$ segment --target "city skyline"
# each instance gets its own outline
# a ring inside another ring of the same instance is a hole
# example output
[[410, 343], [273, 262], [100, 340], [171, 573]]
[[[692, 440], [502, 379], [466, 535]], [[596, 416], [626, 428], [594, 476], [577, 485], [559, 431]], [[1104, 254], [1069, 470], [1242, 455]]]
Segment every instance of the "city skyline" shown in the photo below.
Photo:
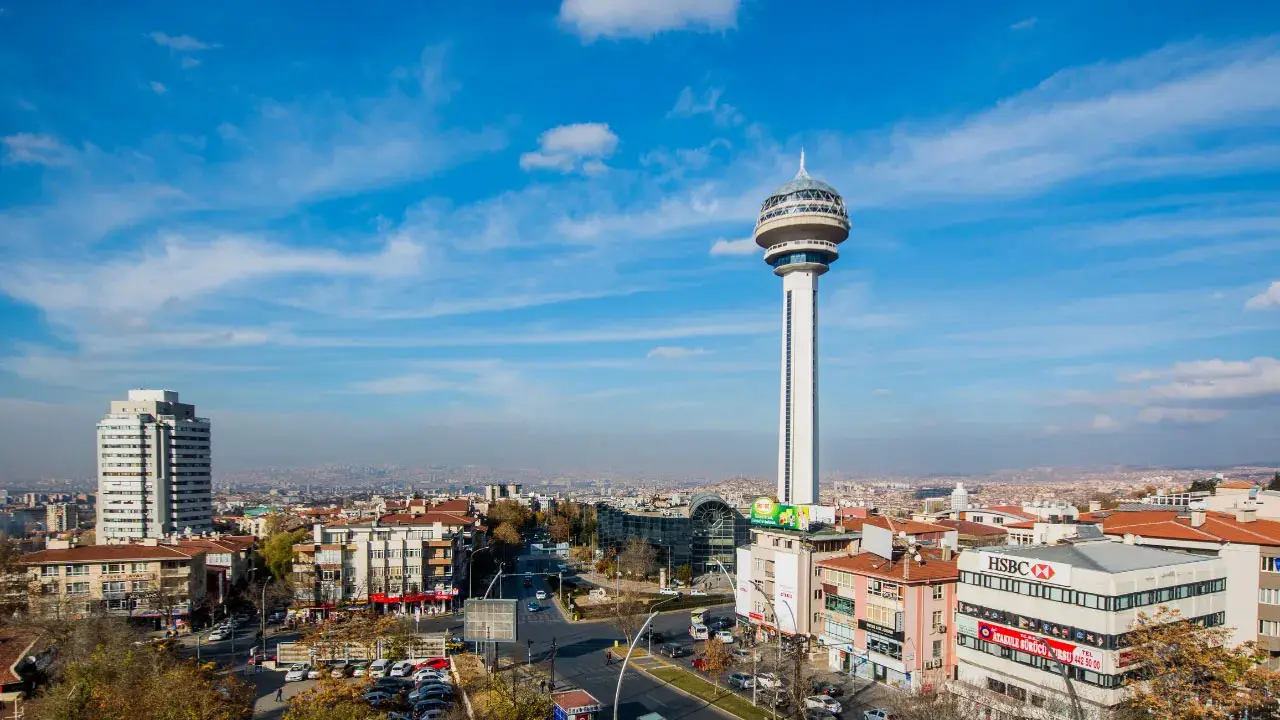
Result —
[[751, 230], [763, 197], [792, 174], [802, 145], [812, 174], [840, 189], [854, 222], [838, 272], [826, 278], [820, 319], [824, 470], [934, 474], [1041, 465], [1220, 465], [1273, 461], [1280, 432], [1280, 244], [1277, 234], [1280, 9], [1260, 3], [1212, 13], [1192, 2], [1082, 8], [999, 3], [976, 9], [827, 8], [830, 22], [799, 21], [784, 3], [693, 2], [613, 14], [611, 3], [581, 1], [516, 8], [495, 24], [477, 8], [448, 6], [421, 16], [368, 7], [358, 19], [321, 9], [297, 23], [287, 8], [256, 8], [261, 24], [234, 22], [250, 5], [219, 12], [151, 5], [119, 12], [88, 8], [71, 28], [53, 7], [8, 8], [1, 16], [0, 145], [0, 259], [9, 271], [0, 277], [0, 479], [92, 474], [94, 426], [107, 403], [131, 387], [170, 388], [195, 399], [219, 428], [218, 469], [351, 463], [446, 464], [773, 476], [777, 444], [777, 279], [763, 273]]

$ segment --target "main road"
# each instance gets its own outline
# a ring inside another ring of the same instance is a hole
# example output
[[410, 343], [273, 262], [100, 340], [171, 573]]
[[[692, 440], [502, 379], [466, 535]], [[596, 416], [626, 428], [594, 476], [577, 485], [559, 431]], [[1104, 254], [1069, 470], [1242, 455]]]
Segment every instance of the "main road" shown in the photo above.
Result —
[[[602, 720], [610, 719], [620, 666], [618, 658], [608, 664], [606, 653], [617, 642], [621, 655], [626, 651], [623, 635], [607, 621], [568, 622], [550, 598], [542, 603], [542, 610], [530, 613], [526, 604], [541, 590], [554, 594], [539, 573], [556, 569], [549, 562], [524, 555], [517, 560], [516, 575], [503, 578], [502, 597], [518, 599], [518, 643], [501, 645], [502, 664], [524, 663], [531, 650], [534, 663], [549, 668], [552, 642], [556, 644], [554, 663], [557, 689], [580, 687], [595, 696], [605, 708]], [[655, 711], [668, 720], [707, 717], [721, 712], [702, 701], [684, 694], [642, 672], [633, 664], [628, 668], [622, 687], [618, 716], [622, 720], [632, 720]], [[689, 610], [660, 614], [654, 621], [654, 626], [665, 634], [667, 641], [677, 641], [691, 648], [692, 640], [688, 633]], [[524, 572], [534, 572], [532, 587], [523, 587]], [[732, 613], [728, 605], [712, 610], [717, 615]]]

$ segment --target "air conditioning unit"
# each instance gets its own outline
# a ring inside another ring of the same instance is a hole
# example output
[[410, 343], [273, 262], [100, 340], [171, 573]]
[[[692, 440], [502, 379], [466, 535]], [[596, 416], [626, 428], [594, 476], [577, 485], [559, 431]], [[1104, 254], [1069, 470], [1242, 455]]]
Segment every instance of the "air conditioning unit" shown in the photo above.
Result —
[[939, 624], [934, 627], [934, 632], [938, 634], [945, 634], [947, 630], [947, 626], [944, 624]]
[[942, 663], [943, 662], [939, 659], [927, 661], [924, 665], [924, 668], [927, 670], [937, 669], [941, 667]]

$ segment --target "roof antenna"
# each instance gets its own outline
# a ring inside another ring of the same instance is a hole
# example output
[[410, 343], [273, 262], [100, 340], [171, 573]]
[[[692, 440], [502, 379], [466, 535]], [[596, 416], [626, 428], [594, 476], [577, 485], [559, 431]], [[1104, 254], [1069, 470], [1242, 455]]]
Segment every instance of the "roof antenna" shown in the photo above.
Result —
[[805, 168], [805, 154], [803, 146], [800, 153], [800, 162], [799, 171], [796, 177], [799, 178], [805, 178], [809, 177]]

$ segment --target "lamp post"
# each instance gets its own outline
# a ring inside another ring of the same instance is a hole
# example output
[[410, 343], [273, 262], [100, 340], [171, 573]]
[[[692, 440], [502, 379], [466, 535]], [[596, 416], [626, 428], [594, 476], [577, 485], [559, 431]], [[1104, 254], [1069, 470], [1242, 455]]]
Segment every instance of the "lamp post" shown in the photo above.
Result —
[[632, 640], [628, 647], [628, 651], [622, 662], [616, 687], [613, 708], [613, 720], [618, 720], [618, 709], [620, 701], [620, 695], [622, 683], [629, 660], [640, 637], [645, 634], [654, 618], [659, 614], [658, 607], [667, 602], [677, 599], [676, 595], [655, 603], [651, 608], [651, 613], [637, 634]]
[[476, 556], [483, 552], [491, 550], [490, 546], [485, 546], [478, 550], [472, 552], [468, 560], [468, 598], [473, 597], [473, 564]]

